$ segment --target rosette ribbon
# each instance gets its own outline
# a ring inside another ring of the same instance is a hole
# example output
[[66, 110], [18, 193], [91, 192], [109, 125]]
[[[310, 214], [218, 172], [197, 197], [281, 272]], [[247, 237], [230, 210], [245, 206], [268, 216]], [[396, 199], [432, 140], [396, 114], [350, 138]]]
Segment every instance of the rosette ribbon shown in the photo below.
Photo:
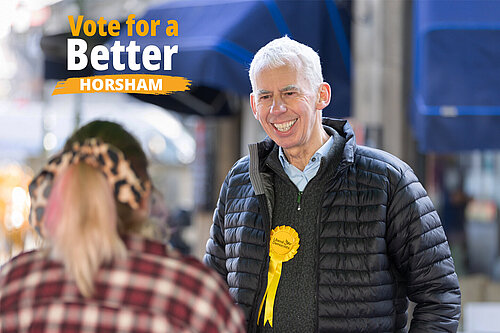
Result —
[[277, 227], [271, 231], [269, 254], [270, 258], [268, 274], [267, 287], [259, 309], [258, 320], [258, 324], [260, 321], [260, 317], [262, 309], [265, 303], [264, 318], [264, 326], [268, 321], [272, 328], [273, 323], [273, 315], [274, 303], [277, 290], [282, 271], [282, 263], [288, 261], [294, 257], [299, 247], [299, 242], [300, 240], [297, 232], [289, 226], [282, 225]]

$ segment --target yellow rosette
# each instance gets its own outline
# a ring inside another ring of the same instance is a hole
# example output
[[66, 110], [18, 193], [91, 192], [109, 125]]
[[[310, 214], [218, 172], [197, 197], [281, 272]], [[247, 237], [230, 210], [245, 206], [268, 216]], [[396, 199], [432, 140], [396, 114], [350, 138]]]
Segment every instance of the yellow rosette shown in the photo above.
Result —
[[270, 257], [267, 288], [259, 309], [258, 324], [260, 321], [260, 317], [263, 306], [265, 302], [264, 326], [268, 321], [272, 328], [273, 322], [273, 312], [275, 297], [281, 275], [282, 267], [282, 263], [288, 261], [294, 257], [299, 247], [299, 242], [300, 240], [297, 232], [289, 226], [282, 225], [277, 227], [271, 231], [269, 256]]

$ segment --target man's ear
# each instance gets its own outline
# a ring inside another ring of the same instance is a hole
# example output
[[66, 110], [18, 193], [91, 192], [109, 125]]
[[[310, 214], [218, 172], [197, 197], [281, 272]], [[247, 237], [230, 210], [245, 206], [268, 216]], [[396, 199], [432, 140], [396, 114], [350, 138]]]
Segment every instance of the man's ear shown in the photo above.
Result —
[[254, 114], [255, 119], [257, 119], [258, 121], [257, 112], [256, 104], [255, 97], [255, 96], [252, 92], [250, 95], [250, 102], [253, 114]]
[[322, 110], [328, 106], [331, 100], [331, 89], [330, 85], [326, 82], [322, 82], [320, 86], [318, 92], [319, 96], [318, 100], [316, 104], [316, 109], [318, 110]]

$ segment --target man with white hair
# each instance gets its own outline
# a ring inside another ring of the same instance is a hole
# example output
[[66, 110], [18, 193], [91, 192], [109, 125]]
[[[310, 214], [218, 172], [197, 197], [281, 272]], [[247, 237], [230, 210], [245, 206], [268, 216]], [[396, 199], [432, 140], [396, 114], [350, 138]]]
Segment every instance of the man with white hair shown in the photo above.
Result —
[[322, 110], [330, 104], [331, 86], [323, 81], [319, 56], [310, 47], [284, 37], [270, 42], [256, 53], [249, 70], [252, 89], [250, 100], [254, 115], [268, 135], [264, 141], [249, 145], [250, 154], [235, 163], [222, 185], [204, 261], [220, 273], [228, 283], [232, 296], [245, 312], [249, 331], [304, 332], [406, 332], [408, 299], [416, 303], [410, 328], [410, 332], [456, 332], [460, 311], [460, 292], [448, 244], [438, 216], [426, 192], [409, 166], [394, 156], [379, 150], [356, 145], [353, 130], [346, 121], [322, 117]]

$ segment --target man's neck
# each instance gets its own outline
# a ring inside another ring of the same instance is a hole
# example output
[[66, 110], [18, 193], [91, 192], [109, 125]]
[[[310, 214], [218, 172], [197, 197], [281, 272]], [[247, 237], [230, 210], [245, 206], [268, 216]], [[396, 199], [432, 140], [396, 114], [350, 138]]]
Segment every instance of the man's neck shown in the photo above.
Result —
[[300, 170], [303, 171], [309, 162], [311, 158], [315, 153], [330, 137], [322, 127], [319, 135], [311, 140], [310, 144], [306, 147], [298, 147], [287, 149], [283, 149], [288, 162]]

